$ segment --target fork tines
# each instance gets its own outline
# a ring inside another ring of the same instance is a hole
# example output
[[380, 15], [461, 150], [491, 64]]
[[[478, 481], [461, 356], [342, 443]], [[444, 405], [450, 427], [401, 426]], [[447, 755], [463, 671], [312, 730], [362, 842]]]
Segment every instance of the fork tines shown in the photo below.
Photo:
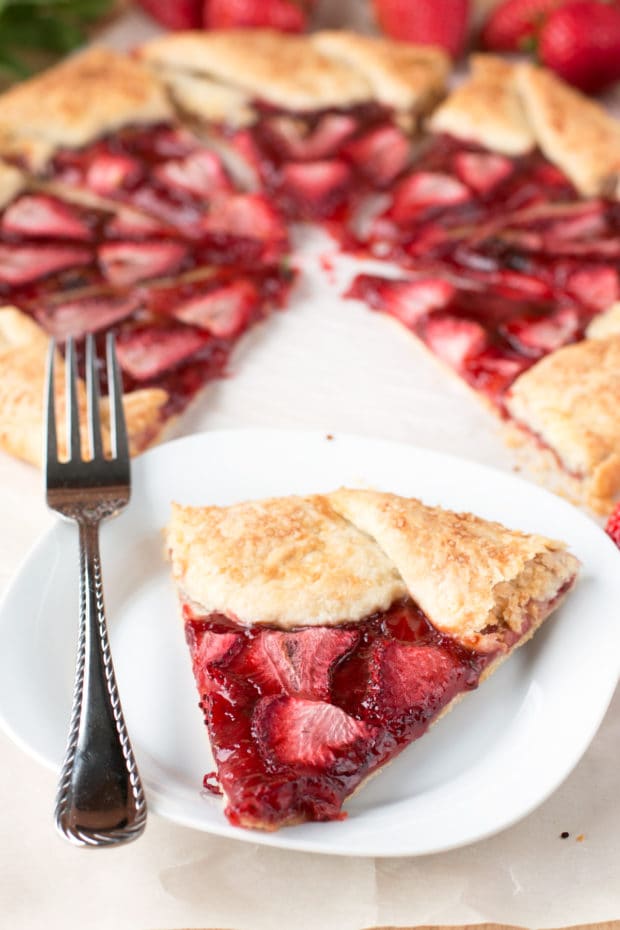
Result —
[[80, 431], [80, 415], [79, 386], [76, 345], [73, 337], [67, 340], [65, 351], [66, 442], [67, 456], [63, 463], [58, 456], [58, 443], [55, 380], [56, 343], [53, 339], [50, 345], [47, 370], [45, 463], [48, 470], [51, 466], [69, 463], [76, 464], [80, 463], [114, 461], [120, 464], [129, 461], [128, 442], [122, 400], [122, 387], [121, 376], [115, 349], [114, 334], [107, 333], [106, 345], [111, 446], [111, 458], [106, 460], [102, 430], [101, 405], [95, 343], [92, 333], [86, 336], [85, 347], [86, 402], [90, 457], [83, 458]]

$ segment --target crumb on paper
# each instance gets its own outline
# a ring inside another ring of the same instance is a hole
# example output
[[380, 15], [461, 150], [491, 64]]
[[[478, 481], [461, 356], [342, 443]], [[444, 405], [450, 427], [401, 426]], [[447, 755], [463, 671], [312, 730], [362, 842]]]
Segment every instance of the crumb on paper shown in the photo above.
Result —
[[577, 834], [576, 841], [579, 842], [583, 842], [585, 839], [585, 835], [583, 834], [579, 834], [578, 836]]
[[326, 440], [330, 441], [334, 440], [334, 435], [330, 433], [327, 433], [325, 437], [326, 439]]
[[564, 831], [560, 834], [560, 838], [562, 839], [566, 839], [570, 837], [570, 833], [568, 831]]

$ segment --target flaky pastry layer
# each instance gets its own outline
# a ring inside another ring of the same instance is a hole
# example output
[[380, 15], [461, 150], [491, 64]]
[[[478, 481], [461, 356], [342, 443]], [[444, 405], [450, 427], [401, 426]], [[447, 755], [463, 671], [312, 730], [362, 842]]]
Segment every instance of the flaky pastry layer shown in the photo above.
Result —
[[561, 348], [542, 359], [515, 381], [506, 398], [507, 408], [514, 419], [536, 435], [555, 452], [568, 472], [581, 479], [585, 486], [586, 493], [598, 509], [620, 492], [620, 333], [602, 338], [589, 339]]
[[162, 122], [172, 118], [172, 109], [161, 84], [143, 64], [131, 58], [100, 47], [94, 47], [31, 79], [16, 85], [0, 97], [0, 152], [2, 137], [13, 138], [15, 151], [19, 152], [21, 138], [24, 157], [28, 160], [30, 147], [38, 140], [49, 144], [48, 157], [55, 147], [77, 147], [124, 125]]
[[402, 596], [410, 595], [438, 630], [452, 636], [468, 647], [483, 650], [501, 647], [507, 630], [517, 635], [546, 617], [555, 596], [577, 575], [578, 563], [562, 543], [509, 529], [469, 514], [460, 514], [424, 505], [420, 501], [380, 492], [342, 489], [325, 496], [279, 498], [220, 507], [174, 507], [166, 538], [175, 580], [182, 596], [200, 616], [220, 612], [236, 622], [291, 627], [356, 622], [387, 608]]
[[[1, 307], [0, 312], [0, 447], [17, 457], [38, 466], [42, 463], [44, 413], [43, 403], [49, 340], [46, 334], [31, 318], [14, 307]], [[132, 454], [139, 452], [156, 441], [163, 429], [162, 409], [168, 398], [167, 392], [157, 388], [148, 388], [127, 393], [123, 399], [128, 435]], [[56, 358], [56, 405], [60, 456], [66, 454], [65, 419], [64, 363], [59, 353]], [[110, 449], [109, 417], [108, 401], [104, 397], [101, 407], [103, 446]], [[84, 383], [78, 383], [78, 396], [82, 434], [86, 437], [86, 399]]]

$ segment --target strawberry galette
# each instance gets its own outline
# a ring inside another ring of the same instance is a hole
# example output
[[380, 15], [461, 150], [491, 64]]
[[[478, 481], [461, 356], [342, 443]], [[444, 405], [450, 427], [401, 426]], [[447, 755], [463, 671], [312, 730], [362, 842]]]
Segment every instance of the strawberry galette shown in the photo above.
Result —
[[[449, 61], [441, 50], [339, 31], [293, 36], [265, 30], [172, 33], [148, 42], [130, 58], [96, 48], [1, 96], [0, 105], [0, 300], [10, 306], [9, 330], [20, 314], [61, 345], [66, 337], [115, 329], [127, 396], [138, 393], [150, 425], [128, 423], [135, 451], [154, 441], [208, 380], [221, 374], [240, 335], [276, 308], [285, 306], [294, 275], [290, 268], [289, 223], [302, 220], [321, 224], [347, 252], [391, 262], [385, 275], [358, 275], [347, 293], [400, 320], [434, 354], [553, 460], [595, 508], [606, 510], [620, 489], [618, 434], [605, 391], [617, 376], [615, 351], [590, 347], [584, 337], [620, 298], [620, 125], [600, 107], [540, 68], [483, 55], [473, 56], [470, 76], [445, 98]], [[6, 407], [0, 404], [0, 435], [9, 451], [37, 461], [38, 437], [16, 436], [14, 404], [27, 380], [19, 353], [0, 349], [0, 370]], [[550, 403], [541, 417], [536, 385], [564, 393], [570, 380], [560, 359], [579, 356], [590, 374], [590, 363], [605, 366], [602, 376], [582, 378], [579, 405]], [[566, 447], [566, 437], [580, 437], [595, 454]], [[582, 438], [583, 417], [596, 427], [596, 442]], [[575, 353], [554, 357], [576, 343]], [[29, 404], [40, 404], [31, 387]], [[33, 407], [29, 422], [41, 422]]]
[[326, 496], [286, 497], [219, 507], [174, 507], [166, 537], [194, 673], [217, 770], [204, 784], [225, 797], [227, 818], [235, 825], [269, 830], [309, 820], [341, 819], [343, 802], [370, 776], [423, 734], [453, 703], [488, 677], [511, 652], [530, 638], [573, 586], [579, 564], [560, 542], [507, 529], [469, 514], [459, 514], [386, 493], [342, 489]]

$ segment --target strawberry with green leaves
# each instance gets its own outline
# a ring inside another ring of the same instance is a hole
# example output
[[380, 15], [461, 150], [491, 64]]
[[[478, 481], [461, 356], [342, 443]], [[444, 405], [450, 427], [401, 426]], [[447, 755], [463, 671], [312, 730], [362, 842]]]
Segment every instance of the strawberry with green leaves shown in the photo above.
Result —
[[531, 46], [541, 25], [549, 14], [557, 8], [566, 4], [570, 0], [505, 0], [494, 8], [485, 23], [481, 35], [481, 43], [484, 48], [493, 51], [509, 52], [523, 50]]

